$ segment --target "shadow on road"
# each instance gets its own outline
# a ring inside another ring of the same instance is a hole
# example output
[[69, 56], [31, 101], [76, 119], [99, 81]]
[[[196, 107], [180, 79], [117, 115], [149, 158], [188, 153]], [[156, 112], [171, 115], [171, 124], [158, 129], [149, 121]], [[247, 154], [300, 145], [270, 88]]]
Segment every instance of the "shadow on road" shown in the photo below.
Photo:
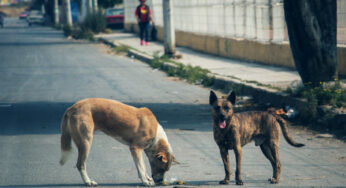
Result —
[[[33, 134], [56, 134], [60, 133], [60, 125], [61, 119], [66, 109], [74, 103], [52, 102], [28, 102], [26, 103], [20, 103], [8, 104], [0, 103], [0, 123], [1, 127], [0, 131], [0, 135], [10, 135]], [[166, 129], [200, 130], [203, 131], [211, 130], [211, 118], [209, 105], [191, 104], [161, 103], [130, 103], [129, 105], [140, 107], [147, 107], [153, 111], [161, 125]]]
[[[0, 186], [0, 188], [10, 187], [17, 188], [23, 188], [46, 187], [83, 187], [86, 185], [82, 184], [38, 184], [36, 185], [14, 185]], [[142, 185], [138, 183], [138, 184], [125, 183], [123, 184], [119, 183], [121, 184], [98, 184], [98, 187], [137, 187]]]
[[66, 41], [61, 41], [59, 42], [4, 42], [0, 43], [0, 46], [12, 47], [15, 46], [15, 47], [22, 46], [49, 46], [62, 45], [66, 46], [67, 45], [79, 45], [77, 44], [83, 45], [90, 42], [78, 41], [79, 42], [75, 41], [68, 42]]

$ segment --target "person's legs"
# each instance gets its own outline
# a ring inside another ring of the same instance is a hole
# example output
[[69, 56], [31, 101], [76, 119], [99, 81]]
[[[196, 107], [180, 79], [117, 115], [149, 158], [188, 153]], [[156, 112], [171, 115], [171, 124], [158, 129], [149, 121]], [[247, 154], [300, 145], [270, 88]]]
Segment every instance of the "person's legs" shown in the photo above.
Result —
[[147, 22], [144, 27], [145, 27], [145, 44], [148, 45], [149, 44], [148, 41], [149, 43], [149, 38], [150, 26], [150, 22]]
[[144, 29], [145, 31], [144, 26], [145, 26], [143, 22], [142, 24], [141, 22], [137, 25], [139, 25], [140, 35], [140, 40], [141, 40], [140, 44], [143, 45], [144, 43]]

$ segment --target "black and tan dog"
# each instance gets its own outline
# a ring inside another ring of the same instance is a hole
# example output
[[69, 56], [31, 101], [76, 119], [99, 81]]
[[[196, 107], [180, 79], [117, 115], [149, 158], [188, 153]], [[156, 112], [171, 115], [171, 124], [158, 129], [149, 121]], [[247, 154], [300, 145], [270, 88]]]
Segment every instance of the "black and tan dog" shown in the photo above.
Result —
[[241, 172], [242, 147], [253, 140], [255, 141], [255, 145], [260, 147], [264, 155], [270, 162], [273, 168], [273, 177], [268, 180], [272, 183], [278, 183], [280, 178], [281, 166], [279, 158], [279, 148], [280, 126], [284, 137], [289, 144], [296, 147], [301, 147], [305, 144], [296, 143], [290, 136], [288, 132], [285, 120], [278, 116], [267, 112], [252, 111], [239, 113], [234, 113], [233, 109], [236, 99], [235, 93], [233, 91], [226, 99], [218, 99], [215, 93], [212, 90], [210, 94], [209, 102], [212, 107], [213, 125], [214, 139], [219, 147], [225, 171], [225, 179], [219, 182], [221, 184], [228, 184], [229, 182], [231, 173], [229, 165], [229, 157], [228, 150], [233, 149], [235, 154], [236, 162], [236, 172], [235, 179], [237, 185], [242, 185]]

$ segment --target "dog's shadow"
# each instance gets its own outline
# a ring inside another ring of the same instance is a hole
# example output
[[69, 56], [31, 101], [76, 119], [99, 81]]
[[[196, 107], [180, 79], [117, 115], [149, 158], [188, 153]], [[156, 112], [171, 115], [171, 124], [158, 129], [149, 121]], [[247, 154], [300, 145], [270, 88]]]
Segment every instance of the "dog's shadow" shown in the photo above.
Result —
[[[34, 184], [30, 185], [31, 184], [27, 185], [10, 185], [0, 186], [0, 188], [28, 188], [45, 187], [49, 188], [56, 187], [88, 187], [83, 184]], [[101, 184], [103, 183], [97, 185], [99, 186], [96, 187], [139, 187], [144, 186], [140, 183], [118, 183], [120, 184], [115, 183]]]
[[[229, 184], [225, 185], [219, 184], [219, 181], [213, 180], [204, 180], [200, 181], [186, 181], [185, 184], [181, 185], [174, 184], [166, 185], [158, 185], [154, 187], [167, 187], [171, 186], [175, 187], [196, 186], [235, 186], [235, 182], [234, 180], [230, 180]], [[87, 187], [83, 184], [34, 184], [30, 185], [10, 185], [0, 186], [0, 188], [26, 188], [45, 187], [49, 188], [56, 187]], [[101, 184], [103, 183], [99, 184], [98, 183], [98, 187], [146, 187], [141, 183], [109, 183]], [[249, 186], [254, 186], [251, 184], [254, 184], [268, 187], [272, 185], [273, 184], [268, 183], [268, 181], [262, 180], [245, 180], [247, 181], [245, 183]]]

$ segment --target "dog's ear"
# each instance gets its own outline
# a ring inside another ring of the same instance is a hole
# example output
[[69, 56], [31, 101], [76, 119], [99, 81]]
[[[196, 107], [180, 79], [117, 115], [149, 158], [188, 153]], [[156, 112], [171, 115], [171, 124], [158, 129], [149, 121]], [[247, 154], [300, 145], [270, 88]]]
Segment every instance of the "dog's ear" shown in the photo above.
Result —
[[228, 95], [227, 100], [229, 101], [234, 105], [236, 100], [236, 96], [234, 91], [230, 91], [232, 92]]
[[216, 100], [217, 102], [217, 97], [215, 93], [211, 90], [210, 92], [209, 103], [211, 105], [213, 105]]
[[167, 163], [167, 157], [165, 153], [163, 152], [159, 152], [156, 156], [156, 158], [164, 163]]

